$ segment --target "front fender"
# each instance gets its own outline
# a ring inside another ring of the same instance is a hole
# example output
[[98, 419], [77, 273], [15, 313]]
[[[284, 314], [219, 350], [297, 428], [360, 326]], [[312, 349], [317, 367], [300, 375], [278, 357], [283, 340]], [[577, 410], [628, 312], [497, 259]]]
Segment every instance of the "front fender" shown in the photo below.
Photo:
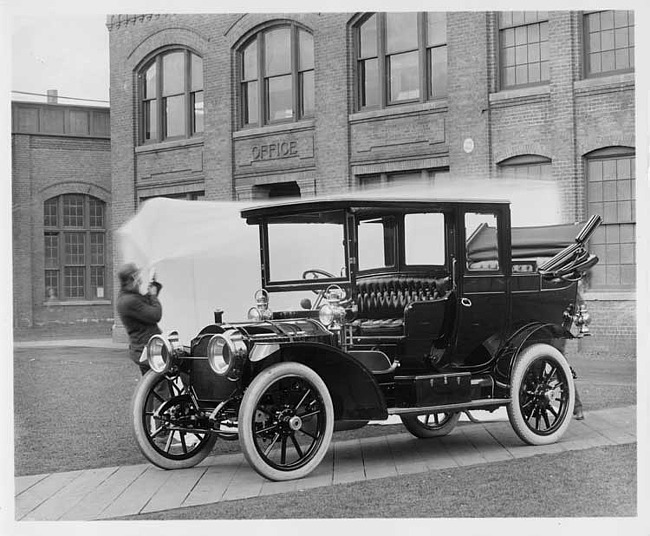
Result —
[[499, 351], [495, 362], [494, 371], [495, 379], [500, 386], [505, 388], [509, 386], [512, 369], [516, 359], [522, 350], [534, 343], [544, 342], [561, 350], [560, 340], [573, 338], [572, 333], [559, 324], [534, 322], [523, 326], [513, 332], [506, 338], [505, 342]]
[[383, 420], [388, 417], [385, 399], [378, 384], [371, 371], [354, 358], [337, 348], [321, 343], [300, 342], [300, 343], [282, 343], [264, 348], [263, 356], [255, 361], [264, 368], [276, 363], [288, 361], [295, 361], [312, 368], [325, 382], [332, 398], [336, 420]]

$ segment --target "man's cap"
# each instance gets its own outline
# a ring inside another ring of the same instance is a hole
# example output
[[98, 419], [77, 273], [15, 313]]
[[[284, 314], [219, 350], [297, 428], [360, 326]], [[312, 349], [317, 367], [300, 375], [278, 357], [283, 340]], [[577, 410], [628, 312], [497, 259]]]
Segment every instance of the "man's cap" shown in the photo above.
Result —
[[134, 263], [127, 263], [121, 267], [117, 274], [119, 279], [122, 284], [130, 282], [136, 275], [140, 271]]

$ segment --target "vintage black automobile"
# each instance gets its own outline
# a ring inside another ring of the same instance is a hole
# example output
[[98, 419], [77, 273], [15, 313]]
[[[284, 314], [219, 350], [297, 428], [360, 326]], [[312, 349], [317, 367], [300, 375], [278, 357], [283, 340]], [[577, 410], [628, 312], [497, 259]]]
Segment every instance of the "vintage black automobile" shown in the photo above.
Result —
[[[578, 281], [598, 259], [587, 251], [586, 243], [601, 221], [597, 215], [584, 224], [511, 229], [509, 203], [410, 199], [340, 199], [294, 201], [243, 210], [247, 224], [260, 226], [261, 286], [245, 322], [225, 322], [217, 311], [213, 320], [184, 347], [175, 333], [150, 339], [147, 349], [151, 371], [140, 381], [133, 399], [132, 412], [136, 438], [143, 453], [153, 464], [166, 469], [190, 467], [207, 457], [217, 439], [238, 440], [246, 459], [257, 472], [271, 480], [299, 479], [312, 471], [323, 459], [336, 427], [356, 427], [397, 414], [412, 435], [431, 439], [451, 432], [463, 411], [506, 407], [514, 431], [526, 444], [537, 445], [556, 442], [570, 424], [575, 395], [572, 371], [561, 351], [563, 340], [588, 334], [589, 316], [578, 298]], [[273, 248], [290, 239], [291, 258]]]

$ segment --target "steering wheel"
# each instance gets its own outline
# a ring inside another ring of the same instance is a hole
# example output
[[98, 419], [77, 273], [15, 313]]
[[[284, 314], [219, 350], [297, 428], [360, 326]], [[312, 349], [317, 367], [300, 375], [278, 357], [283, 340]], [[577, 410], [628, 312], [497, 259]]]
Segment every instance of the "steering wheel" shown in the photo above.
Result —
[[[336, 277], [334, 275], [324, 270], [318, 269], [308, 269], [303, 272], [302, 277], [304, 279], [317, 279], [321, 277], [332, 278]], [[318, 295], [311, 309], [317, 309], [321, 302], [325, 294], [326, 289], [316, 290], [312, 289], [312, 292]]]
[[326, 271], [319, 269], [309, 269], [304, 271], [302, 275], [302, 279], [309, 279], [310, 274], [312, 279], [318, 279], [320, 275], [321, 277], [334, 278], [334, 275]]

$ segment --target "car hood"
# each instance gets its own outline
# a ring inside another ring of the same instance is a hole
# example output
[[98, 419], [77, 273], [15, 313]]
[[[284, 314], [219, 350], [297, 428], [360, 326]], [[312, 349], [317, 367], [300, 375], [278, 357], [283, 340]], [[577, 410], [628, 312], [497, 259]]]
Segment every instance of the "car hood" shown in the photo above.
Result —
[[296, 319], [294, 320], [286, 320], [254, 322], [238, 323], [229, 323], [227, 326], [222, 324], [222, 328], [230, 327], [235, 328], [239, 331], [252, 342], [259, 342], [272, 340], [277, 341], [289, 341], [293, 342], [298, 341], [316, 339], [333, 335], [322, 324], [315, 320], [311, 319]]

